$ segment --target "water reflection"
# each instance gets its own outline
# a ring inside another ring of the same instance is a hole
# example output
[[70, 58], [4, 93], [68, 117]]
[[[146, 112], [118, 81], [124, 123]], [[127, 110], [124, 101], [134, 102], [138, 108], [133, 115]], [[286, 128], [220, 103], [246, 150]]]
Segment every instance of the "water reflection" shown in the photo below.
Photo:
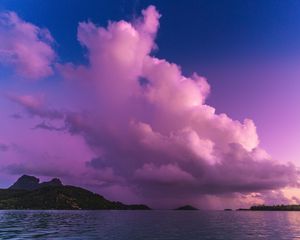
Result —
[[300, 239], [300, 212], [243, 212], [203, 211], [0, 211], [0, 239], [105, 239], [128, 239], [132, 240], [139, 239], [176, 239], [180, 240], [203, 239], [287, 239]]

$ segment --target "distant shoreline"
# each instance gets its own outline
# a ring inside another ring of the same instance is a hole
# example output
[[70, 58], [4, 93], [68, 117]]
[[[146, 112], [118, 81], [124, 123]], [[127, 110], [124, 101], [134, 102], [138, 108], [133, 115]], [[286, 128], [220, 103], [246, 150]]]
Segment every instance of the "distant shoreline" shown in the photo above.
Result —
[[252, 206], [248, 209], [246, 209], [240, 208], [242, 209], [237, 209], [237, 211], [300, 211], [300, 205], [299, 205], [293, 204], [295, 205], [260, 205]]

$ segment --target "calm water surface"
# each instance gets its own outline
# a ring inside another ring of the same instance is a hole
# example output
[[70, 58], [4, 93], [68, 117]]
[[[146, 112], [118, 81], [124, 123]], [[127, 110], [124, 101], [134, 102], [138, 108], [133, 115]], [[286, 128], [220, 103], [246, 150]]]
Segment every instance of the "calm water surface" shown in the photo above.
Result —
[[173, 240], [212, 239], [216, 240], [221, 239], [239, 240], [244, 239], [290, 239], [300, 239], [300, 212], [247, 212], [201, 211], [28, 211], [0, 211], [0, 239], [104, 239], [112, 240], [117, 239], [127, 240], [168, 239]]

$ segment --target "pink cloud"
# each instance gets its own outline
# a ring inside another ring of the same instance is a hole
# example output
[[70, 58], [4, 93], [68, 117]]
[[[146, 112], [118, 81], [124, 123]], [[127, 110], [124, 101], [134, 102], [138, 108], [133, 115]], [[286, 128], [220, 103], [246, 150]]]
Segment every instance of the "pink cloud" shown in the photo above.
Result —
[[[67, 120], [71, 133], [83, 136], [90, 147], [100, 156], [99, 163], [109, 166], [118, 174], [134, 185], [139, 185], [143, 195], [175, 196], [181, 192], [188, 198], [208, 194], [221, 194], [239, 192], [246, 193], [284, 187], [297, 184], [298, 178], [294, 165], [285, 165], [275, 161], [259, 146], [259, 140], [254, 122], [248, 118], [241, 122], [232, 119], [225, 114], [216, 114], [215, 109], [205, 103], [211, 88], [206, 79], [195, 73], [191, 77], [183, 76], [179, 65], [151, 56], [151, 50], [155, 47], [154, 38], [159, 25], [158, 20], [160, 16], [153, 6], [142, 12], [144, 19], [140, 19], [134, 24], [122, 21], [110, 23], [107, 30], [90, 22], [79, 24], [78, 39], [88, 50], [89, 66], [76, 66], [68, 64], [61, 67], [62, 72], [68, 72], [68, 76], [78, 81], [73, 84], [90, 83], [80, 90], [89, 92], [91, 98], [87, 100], [93, 108], [90, 114], [84, 116], [80, 114], [71, 116]], [[160, 182], [167, 182], [177, 187], [162, 187]], [[183, 186], [177, 184], [179, 181], [190, 183]], [[146, 79], [144, 83], [140, 84], [140, 78]]]
[[[106, 29], [91, 22], [79, 22], [77, 39], [87, 51], [88, 65], [76, 65], [72, 63], [56, 65], [63, 76], [69, 80], [65, 87], [76, 92], [76, 97], [70, 95], [70, 102], [80, 102], [77, 111], [63, 111], [51, 110], [44, 104], [29, 97], [15, 97], [11, 99], [26, 108], [29, 113], [50, 121], [58, 119], [52, 116], [60, 116], [60, 121], [64, 121], [64, 127], [72, 137], [82, 137], [94, 156], [85, 160], [85, 164], [79, 166], [87, 172], [80, 181], [86, 181], [100, 189], [123, 189], [144, 201], [159, 205], [168, 202], [193, 202], [202, 198], [229, 195], [234, 197], [238, 194], [246, 195], [256, 192], [264, 192], [285, 187], [298, 185], [298, 170], [293, 164], [283, 164], [272, 159], [265, 150], [260, 147], [255, 124], [250, 118], [240, 121], [234, 120], [225, 114], [217, 114], [214, 108], [206, 104], [206, 99], [210, 92], [210, 86], [206, 79], [195, 73], [190, 76], [184, 76], [177, 64], [152, 56], [152, 50], [157, 48], [154, 41], [159, 25], [160, 15], [152, 5], [142, 12], [143, 16], [132, 23], [124, 21], [110, 22]], [[42, 129], [52, 130], [44, 124]], [[109, 194], [116, 196], [116, 191]], [[107, 183], [110, 187], [103, 187]]]
[[14, 66], [20, 75], [30, 79], [39, 79], [53, 74], [52, 64], [55, 58], [55, 53], [51, 46], [54, 40], [50, 33], [47, 29], [42, 29], [30, 23], [23, 21], [15, 12], [7, 12], [3, 13], [0, 13], [0, 63], [5, 65]]
[[40, 95], [36, 97], [31, 95], [11, 95], [11, 94], [7, 96], [11, 101], [15, 102], [22, 106], [29, 114], [34, 116], [35, 115], [40, 117], [43, 118], [51, 119], [51, 120], [64, 118], [62, 117], [65, 115], [61, 112], [56, 110], [48, 109], [45, 105], [44, 101], [44, 97]]
[[181, 169], [176, 165], [171, 164], [163, 165], [157, 167], [151, 163], [147, 163], [142, 166], [142, 168], [136, 170], [135, 173], [135, 177], [139, 180], [147, 182], [154, 182], [158, 184], [180, 184], [185, 185], [186, 181], [188, 183], [193, 183], [195, 180], [193, 176], [187, 172], [186, 172]]

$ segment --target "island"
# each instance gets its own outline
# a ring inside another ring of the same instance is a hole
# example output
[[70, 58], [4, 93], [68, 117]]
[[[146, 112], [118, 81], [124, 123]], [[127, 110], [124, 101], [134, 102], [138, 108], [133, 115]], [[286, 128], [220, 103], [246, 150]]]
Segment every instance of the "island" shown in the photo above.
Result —
[[198, 209], [190, 205], [184, 205], [186, 206], [182, 206], [175, 209], [173, 210], [198, 210]]
[[270, 206], [266, 205], [260, 205], [252, 206], [250, 207], [250, 211], [300, 211], [300, 205], [296, 205], [296, 204], [294, 205], [274, 205]]
[[232, 211], [232, 209], [230, 208], [225, 208], [224, 211]]
[[0, 209], [21, 209], [44, 210], [81, 210], [79, 209], [86, 210], [151, 210], [148, 206], [141, 204], [127, 205], [120, 202], [110, 201], [98, 194], [76, 186], [63, 185], [59, 178], [55, 178], [48, 182], [44, 182], [40, 183], [38, 178], [33, 176], [23, 175], [10, 187], [7, 189], [0, 189]]

